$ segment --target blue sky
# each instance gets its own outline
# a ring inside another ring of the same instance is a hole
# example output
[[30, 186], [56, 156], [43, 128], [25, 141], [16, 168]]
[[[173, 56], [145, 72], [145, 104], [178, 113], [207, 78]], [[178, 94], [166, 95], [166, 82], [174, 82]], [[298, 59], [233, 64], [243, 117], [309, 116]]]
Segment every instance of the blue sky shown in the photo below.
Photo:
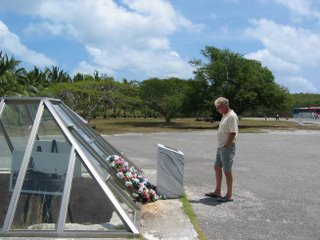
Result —
[[202, 58], [200, 51], [207, 45], [228, 49], [243, 54], [246, 58], [258, 60], [274, 73], [276, 82], [287, 87], [292, 92], [301, 92], [320, 93], [319, 71], [320, 61], [320, 5], [319, 0], [180, 0], [12, 0], [0, 0], [0, 50], [13, 55], [20, 60], [23, 67], [30, 69], [34, 66], [42, 67], [55, 65], [71, 74], [78, 72], [93, 74], [94, 70], [116, 77], [120, 81], [124, 78], [131, 80], [141, 80], [151, 77], [163, 77], [175, 76], [183, 78], [193, 78], [193, 68], [189, 65], [190, 60]]

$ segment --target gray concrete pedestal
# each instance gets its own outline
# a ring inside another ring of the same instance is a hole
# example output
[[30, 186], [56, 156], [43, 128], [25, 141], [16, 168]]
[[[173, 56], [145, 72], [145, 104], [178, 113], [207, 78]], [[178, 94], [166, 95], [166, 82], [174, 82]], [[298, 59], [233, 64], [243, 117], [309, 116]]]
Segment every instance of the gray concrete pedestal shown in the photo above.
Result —
[[168, 199], [169, 198], [177, 198], [181, 197], [184, 191], [183, 187], [184, 177], [184, 154], [179, 150], [173, 149], [169, 147], [165, 146], [161, 144], [158, 144], [158, 149], [157, 156], [158, 160], [157, 165], [157, 183], [158, 193], [162, 195], [166, 195]]

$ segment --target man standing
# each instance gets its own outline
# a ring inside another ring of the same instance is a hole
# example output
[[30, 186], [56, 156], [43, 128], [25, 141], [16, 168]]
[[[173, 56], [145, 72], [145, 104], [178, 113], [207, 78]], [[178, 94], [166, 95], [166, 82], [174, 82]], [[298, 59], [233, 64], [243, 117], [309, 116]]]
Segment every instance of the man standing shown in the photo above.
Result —
[[[219, 124], [218, 133], [218, 145], [214, 167], [215, 172], [216, 184], [215, 191], [205, 194], [206, 196], [218, 198], [217, 199], [218, 202], [226, 202], [233, 201], [232, 194], [233, 177], [232, 172], [232, 167], [236, 148], [235, 144], [238, 133], [238, 119], [237, 115], [229, 106], [229, 100], [220, 96], [219, 98], [215, 100], [214, 105], [216, 109], [219, 113], [223, 115], [221, 120]], [[226, 178], [227, 187], [227, 191], [226, 195], [222, 197], [221, 193], [222, 175], [222, 169]]]

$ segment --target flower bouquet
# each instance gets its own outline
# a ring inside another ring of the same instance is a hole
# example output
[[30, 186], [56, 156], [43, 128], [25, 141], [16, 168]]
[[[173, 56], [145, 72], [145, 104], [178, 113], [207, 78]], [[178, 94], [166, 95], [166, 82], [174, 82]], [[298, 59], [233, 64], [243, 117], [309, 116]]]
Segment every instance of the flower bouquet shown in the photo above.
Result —
[[156, 186], [153, 185], [132, 166], [126, 160], [120, 156], [116, 155], [111, 155], [106, 158], [107, 163], [116, 171], [116, 176], [120, 179], [122, 179], [125, 185], [131, 192], [132, 196], [135, 200], [145, 204], [146, 203], [157, 201], [160, 198], [165, 198], [165, 196], [160, 196], [158, 195]]

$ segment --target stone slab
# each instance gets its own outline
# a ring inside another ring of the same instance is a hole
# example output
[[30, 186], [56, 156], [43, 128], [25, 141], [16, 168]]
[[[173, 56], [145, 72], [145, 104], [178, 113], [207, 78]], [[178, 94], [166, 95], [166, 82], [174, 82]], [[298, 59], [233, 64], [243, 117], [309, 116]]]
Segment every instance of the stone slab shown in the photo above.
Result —
[[158, 144], [157, 160], [157, 185], [159, 194], [168, 196], [166, 198], [177, 198], [181, 197], [184, 191], [183, 185], [184, 179], [184, 155], [181, 151], [165, 146], [161, 144]]

